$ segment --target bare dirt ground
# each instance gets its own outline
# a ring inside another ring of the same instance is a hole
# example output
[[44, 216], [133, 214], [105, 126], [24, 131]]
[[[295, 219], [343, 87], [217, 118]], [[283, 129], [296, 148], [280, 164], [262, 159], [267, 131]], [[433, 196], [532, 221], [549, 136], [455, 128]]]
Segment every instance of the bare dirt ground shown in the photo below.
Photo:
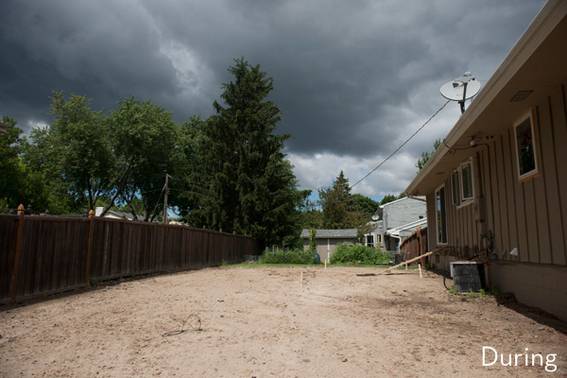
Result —
[[440, 276], [429, 273], [421, 280], [415, 272], [402, 271], [390, 276], [357, 277], [356, 273], [377, 272], [369, 268], [267, 268], [254, 269], [219, 268], [141, 279], [7, 310], [0, 312], [0, 376], [149, 376], [276, 377], [453, 376], [542, 376], [546, 374], [542, 367], [481, 367], [481, 347], [486, 344], [506, 353], [522, 353], [527, 346], [530, 352], [558, 353], [558, 376], [567, 374], [567, 335], [503, 306], [499, 306], [492, 297], [464, 298], [450, 294], [444, 289]]

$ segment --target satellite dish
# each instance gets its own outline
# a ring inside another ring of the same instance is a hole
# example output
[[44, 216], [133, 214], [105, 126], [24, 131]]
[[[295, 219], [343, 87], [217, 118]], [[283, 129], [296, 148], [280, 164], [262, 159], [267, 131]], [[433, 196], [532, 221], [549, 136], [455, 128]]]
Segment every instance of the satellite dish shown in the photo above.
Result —
[[480, 91], [480, 83], [470, 72], [466, 72], [462, 77], [455, 79], [444, 84], [440, 89], [441, 95], [448, 100], [459, 102], [462, 111], [464, 114], [464, 102], [473, 97]]
[[372, 221], [378, 221], [379, 219], [380, 218], [376, 215], [374, 215], [371, 217]]

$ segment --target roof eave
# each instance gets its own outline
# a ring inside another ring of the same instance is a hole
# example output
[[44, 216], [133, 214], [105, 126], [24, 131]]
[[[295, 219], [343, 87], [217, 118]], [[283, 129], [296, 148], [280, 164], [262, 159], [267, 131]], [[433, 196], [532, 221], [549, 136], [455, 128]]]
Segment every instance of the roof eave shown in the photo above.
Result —
[[426, 165], [416, 176], [404, 191], [409, 195], [426, 195], [420, 187], [425, 178], [429, 177], [439, 163], [447, 154], [450, 150], [450, 146], [456, 144], [478, 117], [494, 99], [502, 89], [511, 79], [538, 47], [565, 16], [567, 12], [567, 1], [557, 0], [550, 0], [536, 16], [526, 31], [510, 51], [502, 63], [484, 86], [465, 112], [457, 121], [454, 126], [449, 132], [443, 142], [435, 152]]

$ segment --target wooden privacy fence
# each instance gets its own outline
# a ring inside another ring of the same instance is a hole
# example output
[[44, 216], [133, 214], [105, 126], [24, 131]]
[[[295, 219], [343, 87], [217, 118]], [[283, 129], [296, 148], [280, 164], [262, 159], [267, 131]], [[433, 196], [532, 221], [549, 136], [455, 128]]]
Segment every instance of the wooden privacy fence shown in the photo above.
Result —
[[145, 274], [193, 269], [219, 265], [225, 262], [237, 262], [242, 260], [243, 256], [255, 254], [258, 249], [257, 241], [248, 237], [192, 228], [184, 226], [137, 222], [96, 217], [78, 218], [47, 216], [26, 216], [20, 215], [0, 215], [0, 303], [50, 294], [88, 286], [93, 282]]
[[[405, 261], [421, 255], [427, 252], [428, 248], [427, 233], [427, 227], [417, 229], [414, 233], [403, 241], [400, 246], [400, 250], [402, 255], [402, 260]], [[422, 259], [418, 262], [424, 266], [425, 262], [427, 261], [428, 257]]]

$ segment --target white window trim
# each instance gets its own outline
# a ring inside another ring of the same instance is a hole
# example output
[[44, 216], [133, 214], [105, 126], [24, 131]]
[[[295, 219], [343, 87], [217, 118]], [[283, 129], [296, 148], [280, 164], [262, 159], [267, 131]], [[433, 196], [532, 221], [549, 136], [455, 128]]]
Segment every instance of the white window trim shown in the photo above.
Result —
[[[458, 168], [452, 172], [450, 177], [451, 187], [451, 199], [452, 205], [458, 208], [462, 205], [461, 192], [461, 188], [460, 169]], [[458, 202], [460, 203], [455, 203], [455, 187], [453, 179], [453, 177], [456, 173], [459, 187], [459, 193], [457, 193], [458, 197]]]
[[[533, 177], [539, 173], [539, 166], [537, 145], [534, 121], [533, 111], [531, 109], [526, 113], [513, 124], [514, 134], [514, 145], [516, 160], [516, 166], [518, 178], [521, 181]], [[520, 160], [517, 142], [517, 130], [518, 126], [524, 122], [528, 117], [530, 120], [530, 124], [532, 135], [535, 168], [533, 170], [523, 174], [520, 174]]]
[[[474, 202], [476, 197], [475, 184], [475, 171], [472, 157], [471, 157], [460, 164], [458, 169], [459, 173], [460, 197], [460, 205], [457, 207], [460, 208], [466, 206]], [[469, 164], [471, 169], [471, 175], [472, 197], [464, 198], [464, 188], [462, 176], [462, 170], [463, 166]]]
[[[445, 184], [442, 184], [436, 188], [434, 194], [435, 216], [435, 220], [436, 224], [435, 225], [436, 239], [437, 245], [448, 245], [448, 236], [447, 213], [447, 202], [446, 191]], [[439, 229], [437, 213], [437, 194], [443, 187], [444, 191], [445, 199], [445, 231], [446, 241], [442, 243], [439, 239]]]
[[[476, 196], [476, 187], [475, 170], [475, 166], [473, 157], [471, 157], [460, 163], [458, 167], [452, 172], [449, 179], [451, 187], [451, 203], [455, 208], [459, 209], [475, 202]], [[471, 173], [472, 197], [464, 198], [464, 188], [462, 174], [462, 168], [466, 165], [470, 165], [471, 169]], [[456, 172], [457, 176], [459, 188], [458, 196], [459, 200], [459, 204], [455, 204], [454, 197], [454, 193], [455, 189], [453, 180], [453, 176]]]

